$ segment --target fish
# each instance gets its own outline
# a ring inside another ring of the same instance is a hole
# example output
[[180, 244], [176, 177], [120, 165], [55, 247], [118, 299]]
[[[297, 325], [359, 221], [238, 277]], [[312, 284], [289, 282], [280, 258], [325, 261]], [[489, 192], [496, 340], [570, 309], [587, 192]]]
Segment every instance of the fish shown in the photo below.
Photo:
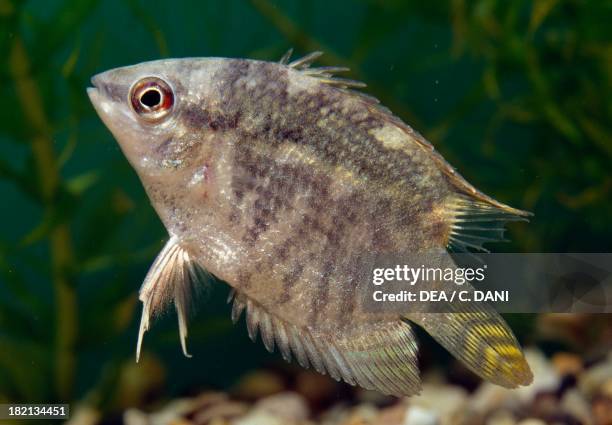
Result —
[[[350, 384], [396, 396], [419, 394], [421, 385], [414, 325], [419, 326], [481, 378], [510, 389], [531, 383], [533, 375], [514, 334], [495, 309], [479, 304], [455, 311], [450, 304], [445, 312], [374, 313], [365, 309], [356, 289], [358, 274], [369, 255], [485, 250], [484, 243], [501, 239], [506, 221], [525, 220], [530, 214], [497, 201], [469, 184], [424, 137], [363, 91], [364, 83], [337, 76], [347, 68], [313, 66], [321, 51], [293, 60], [290, 51], [277, 62], [228, 58], [189, 58], [163, 59], [117, 68], [95, 75], [87, 91], [92, 104], [139, 177], [151, 203], [170, 236], [147, 274], [138, 295], [143, 307], [135, 358], [140, 358], [143, 337], [157, 317], [174, 304], [177, 315], [181, 348], [187, 357], [188, 320], [197, 293], [211, 275], [230, 286], [231, 318], [236, 323], [244, 313], [249, 336], [255, 341], [258, 335], [269, 352], [277, 348], [283, 358]], [[444, 262], [454, 266], [449, 256]]]

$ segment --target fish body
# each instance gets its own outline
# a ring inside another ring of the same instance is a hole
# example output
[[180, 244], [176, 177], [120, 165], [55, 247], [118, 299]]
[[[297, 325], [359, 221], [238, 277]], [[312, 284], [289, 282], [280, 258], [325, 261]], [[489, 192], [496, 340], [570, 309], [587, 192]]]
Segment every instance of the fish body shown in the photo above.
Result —
[[416, 344], [409, 320], [420, 325], [478, 374], [501, 385], [513, 387], [531, 382], [531, 374], [514, 336], [495, 311], [478, 309], [473, 312], [441, 313], [372, 314], [361, 305], [356, 287], [367, 256], [409, 252], [445, 251], [448, 246], [479, 248], [487, 238], [477, 232], [465, 232], [465, 224], [491, 218], [495, 222], [527, 215], [481, 193], [460, 177], [426, 140], [372, 98], [352, 90], [362, 84], [333, 76], [340, 68], [310, 68], [316, 53], [290, 63], [218, 58], [160, 60], [112, 70], [93, 77], [89, 97], [137, 173], [171, 238], [152, 266], [139, 295], [144, 305], [138, 348], [151, 319], [172, 302], [176, 305], [184, 353], [187, 333], [186, 318], [192, 292], [200, 283], [203, 269], [232, 286], [234, 321], [245, 309], [249, 333], [254, 339], [258, 332], [269, 351], [277, 346], [286, 360], [295, 357], [299, 363], [353, 384], [395, 395], [411, 395], [420, 389]]

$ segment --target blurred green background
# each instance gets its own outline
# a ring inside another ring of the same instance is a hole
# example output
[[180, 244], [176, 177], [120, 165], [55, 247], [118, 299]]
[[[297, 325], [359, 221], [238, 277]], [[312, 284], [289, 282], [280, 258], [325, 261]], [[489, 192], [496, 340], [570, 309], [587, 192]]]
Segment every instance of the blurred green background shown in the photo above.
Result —
[[[474, 185], [506, 203], [536, 213], [530, 223], [510, 226], [511, 243], [493, 249], [522, 252], [612, 252], [612, 30], [611, 1], [548, 0], [348, 1], [233, 0], [221, 1], [67, 0], [0, 0], [0, 385], [0, 402], [81, 401], [109, 414], [130, 406], [210, 388], [230, 388], [243, 373], [265, 367], [281, 367], [282, 360], [249, 341], [242, 323], [232, 328], [224, 285], [219, 284], [192, 321], [189, 343], [194, 359], [181, 357], [174, 314], [157, 324], [145, 339], [145, 359], [136, 367], [134, 353], [140, 309], [136, 292], [166, 236], [135, 174], [87, 100], [85, 89], [92, 74], [115, 67], [166, 57], [221, 56], [277, 60], [291, 46], [299, 55], [320, 49], [325, 52], [320, 64], [350, 66], [350, 77], [368, 83], [368, 91], [428, 139]], [[511, 320], [521, 339], [533, 344], [541, 343], [532, 317]], [[437, 352], [426, 339], [424, 352]], [[445, 354], [432, 354], [431, 364]]]

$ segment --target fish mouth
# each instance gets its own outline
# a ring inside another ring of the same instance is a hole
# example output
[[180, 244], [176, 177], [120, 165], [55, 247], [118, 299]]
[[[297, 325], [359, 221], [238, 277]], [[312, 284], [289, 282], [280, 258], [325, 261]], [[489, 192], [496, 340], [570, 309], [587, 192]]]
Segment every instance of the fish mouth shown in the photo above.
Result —
[[95, 74], [90, 80], [92, 86], [87, 88], [87, 93], [94, 106], [96, 105], [96, 100], [101, 100], [102, 97], [105, 97], [105, 86], [101, 77], [101, 74]]
[[101, 86], [100, 84], [99, 75], [94, 75], [90, 80], [92, 87], [87, 87], [88, 94], [89, 93], [92, 91], [95, 91], [100, 90]]
[[100, 113], [99, 109], [103, 102], [102, 97], [103, 99], [103, 94], [102, 85], [98, 75], [96, 75], [90, 79], [92, 87], [86, 87], [87, 94], [92, 104], [98, 113]]
[[96, 87], [87, 87], [86, 90], [89, 97], [92, 102], [95, 105], [94, 99], [98, 98], [99, 94], [99, 89]]

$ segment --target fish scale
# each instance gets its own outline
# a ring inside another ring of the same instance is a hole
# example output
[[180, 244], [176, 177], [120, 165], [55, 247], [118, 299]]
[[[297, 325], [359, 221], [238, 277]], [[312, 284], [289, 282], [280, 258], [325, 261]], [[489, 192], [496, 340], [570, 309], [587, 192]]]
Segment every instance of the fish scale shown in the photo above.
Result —
[[[137, 351], [139, 356], [144, 334], [166, 305], [174, 302], [178, 313], [181, 343], [185, 353], [191, 290], [206, 283], [199, 270], [206, 270], [232, 287], [232, 319], [236, 321], [244, 311], [249, 334], [254, 340], [258, 333], [267, 349], [278, 348], [284, 358], [353, 384], [397, 396], [417, 393], [420, 388], [416, 344], [411, 322], [419, 325], [480, 376], [507, 387], [529, 384], [532, 374], [510, 329], [493, 310], [479, 305], [466, 312], [448, 304], [449, 313], [407, 311], [402, 314], [367, 311], [359, 292], [370, 257], [407, 253], [443, 252], [446, 267], [456, 267], [445, 249], [483, 249], [483, 243], [500, 239], [503, 221], [522, 219], [529, 214], [505, 205], [477, 190], [461, 177], [426, 140], [371, 97], [353, 90], [364, 84], [334, 76], [347, 69], [336, 67], [311, 68], [317, 52], [290, 63], [290, 53], [278, 63], [240, 59], [208, 58], [167, 59], [111, 70], [95, 76], [88, 92], [93, 104], [138, 174], [153, 205], [170, 235], [169, 241], [145, 279], [139, 295], [144, 306]], [[148, 90], [156, 90], [156, 96], [144, 96]]]

